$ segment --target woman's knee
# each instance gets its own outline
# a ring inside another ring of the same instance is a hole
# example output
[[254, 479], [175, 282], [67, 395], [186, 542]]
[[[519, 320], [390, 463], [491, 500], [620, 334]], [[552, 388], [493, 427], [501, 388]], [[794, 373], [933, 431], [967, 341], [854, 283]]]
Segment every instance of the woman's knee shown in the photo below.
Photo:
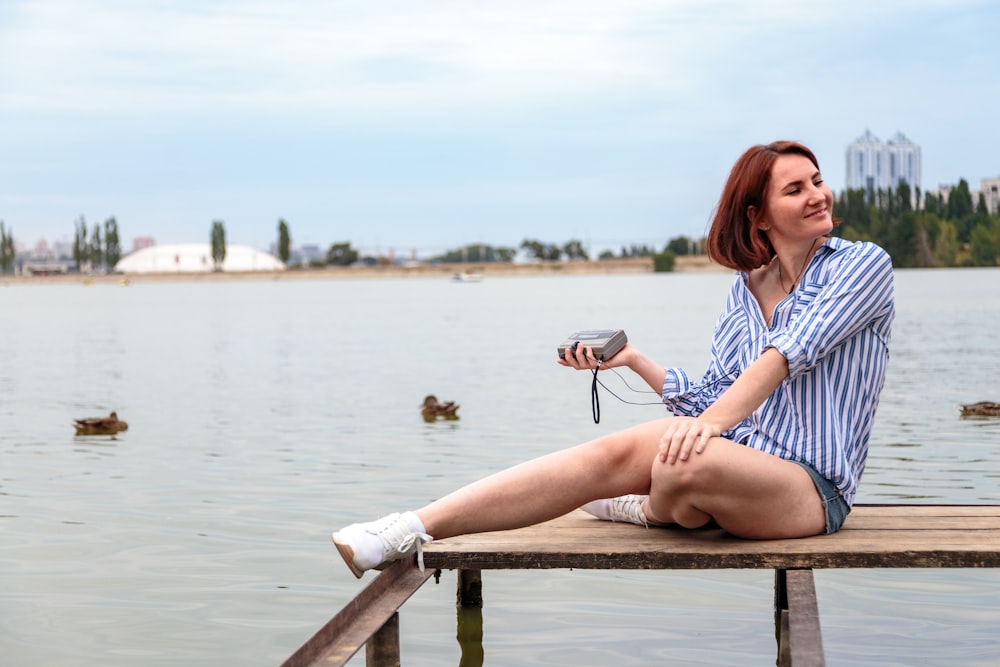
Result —
[[708, 489], [715, 483], [711, 468], [712, 464], [711, 458], [696, 453], [686, 460], [669, 463], [660, 461], [658, 456], [654, 458], [651, 468], [651, 489], [657, 496], [672, 502], [680, 502], [687, 498], [692, 498]]
[[652, 465], [649, 505], [652, 521], [663, 523], [675, 523], [688, 528], [695, 528], [705, 525], [712, 517], [700, 509], [698, 500], [704, 492], [704, 477], [698, 473], [702, 467], [699, 463], [691, 460], [675, 462], [671, 464], [662, 462], [657, 458]]

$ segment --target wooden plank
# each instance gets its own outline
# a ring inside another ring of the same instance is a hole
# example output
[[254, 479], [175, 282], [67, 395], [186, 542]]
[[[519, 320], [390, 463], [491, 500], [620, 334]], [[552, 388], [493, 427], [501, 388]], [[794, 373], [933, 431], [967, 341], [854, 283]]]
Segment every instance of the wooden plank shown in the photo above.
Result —
[[789, 637], [790, 632], [789, 625], [789, 613], [787, 609], [783, 609], [778, 612], [777, 616], [778, 630], [777, 634], [778, 646], [778, 654], [776, 662], [777, 667], [792, 667]]
[[785, 574], [788, 609], [788, 640], [791, 664], [795, 667], [825, 667], [825, 659], [823, 651], [817, 599], [814, 586], [813, 572], [809, 570], [787, 570]]
[[399, 640], [399, 615], [397, 611], [369, 638], [365, 645], [366, 651], [366, 667], [399, 667], [401, 663], [401, 656]]
[[776, 635], [778, 655], [776, 663], [778, 667], [790, 667], [791, 661], [789, 638], [790, 631], [789, 627], [787, 593], [787, 570], [777, 568], [774, 572], [774, 602]]
[[869, 515], [907, 515], [930, 516], [944, 515], [951, 516], [1000, 516], [1000, 505], [993, 504], [971, 505], [936, 504], [856, 504], [852, 516], [856, 514]]
[[970, 531], [971, 530], [982, 530], [989, 531], [994, 529], [997, 523], [997, 519], [993, 517], [917, 516], [863, 516], [852, 520], [848, 530], [868, 530], [891, 531], [903, 530], [910, 531], [920, 531], [929, 529]]
[[422, 574], [416, 566], [414, 558], [406, 558], [392, 564], [381, 573], [347, 605], [308, 640], [283, 663], [283, 667], [302, 667], [318, 665], [333, 667], [345, 665], [355, 653], [393, 617], [397, 610], [434, 572], [434, 568], [427, 568]]
[[600, 521], [579, 510], [540, 525], [514, 530], [457, 537], [425, 544], [425, 562], [428, 567], [448, 569], [537, 569], [560, 568], [601, 569], [697, 569], [740, 568], [796, 569], [874, 567], [906, 568], [919, 567], [1000, 567], [1000, 507], [948, 506], [873, 507], [858, 506], [848, 519], [841, 531], [833, 535], [790, 540], [742, 540], [717, 529], [692, 530], [645, 527]]
[[956, 529], [961, 530], [973, 529], [978, 530], [996, 528], [1000, 517], [1000, 506], [988, 505], [957, 506], [951, 505], [858, 505], [850, 515], [844, 528], [853, 530], [862, 529], [878, 529], [891, 530], [900, 528], [918, 530], [926, 528]]

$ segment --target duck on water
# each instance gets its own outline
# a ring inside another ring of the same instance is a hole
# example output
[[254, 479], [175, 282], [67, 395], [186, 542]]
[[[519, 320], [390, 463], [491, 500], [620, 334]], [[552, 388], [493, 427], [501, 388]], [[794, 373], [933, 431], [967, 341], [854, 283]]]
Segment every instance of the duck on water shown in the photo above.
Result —
[[116, 412], [112, 411], [107, 417], [97, 417], [78, 419], [74, 420], [77, 435], [111, 435], [128, 430], [128, 423], [119, 419]]
[[427, 395], [421, 407], [421, 412], [425, 421], [432, 422], [438, 419], [453, 420], [458, 420], [457, 410], [460, 406], [453, 401], [441, 402], [433, 395]]
[[1000, 403], [984, 401], [960, 406], [961, 416], [986, 416], [993, 417], [1000, 416]]

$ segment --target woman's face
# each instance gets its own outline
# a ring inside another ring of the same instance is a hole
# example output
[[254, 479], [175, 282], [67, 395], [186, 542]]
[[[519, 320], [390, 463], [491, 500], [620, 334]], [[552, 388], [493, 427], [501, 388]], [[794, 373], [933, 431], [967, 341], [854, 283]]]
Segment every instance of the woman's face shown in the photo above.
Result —
[[805, 155], [780, 155], [773, 165], [766, 200], [765, 218], [760, 227], [765, 230], [772, 245], [782, 240], [803, 242], [810, 241], [827, 234], [833, 229], [832, 210], [833, 195], [815, 166]]

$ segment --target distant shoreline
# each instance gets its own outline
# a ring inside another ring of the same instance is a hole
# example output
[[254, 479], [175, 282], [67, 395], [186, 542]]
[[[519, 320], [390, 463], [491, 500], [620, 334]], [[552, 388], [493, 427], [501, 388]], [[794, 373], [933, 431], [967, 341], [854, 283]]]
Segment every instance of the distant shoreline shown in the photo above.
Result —
[[[6, 285], [51, 284], [125, 284], [149, 282], [194, 282], [252, 280], [266, 281], [289, 280], [372, 279], [426, 278], [451, 279], [457, 274], [476, 275], [485, 278], [491, 276], [538, 276], [624, 274], [653, 273], [652, 258], [640, 258], [563, 262], [544, 262], [517, 264], [499, 262], [406, 266], [332, 267], [293, 269], [278, 271], [214, 272], [179, 272], [112, 274], [91, 274], [69, 273], [64, 274], [3, 276], [0, 281]], [[705, 256], [677, 257], [674, 273], [724, 272], [729, 270], [712, 262]]]

